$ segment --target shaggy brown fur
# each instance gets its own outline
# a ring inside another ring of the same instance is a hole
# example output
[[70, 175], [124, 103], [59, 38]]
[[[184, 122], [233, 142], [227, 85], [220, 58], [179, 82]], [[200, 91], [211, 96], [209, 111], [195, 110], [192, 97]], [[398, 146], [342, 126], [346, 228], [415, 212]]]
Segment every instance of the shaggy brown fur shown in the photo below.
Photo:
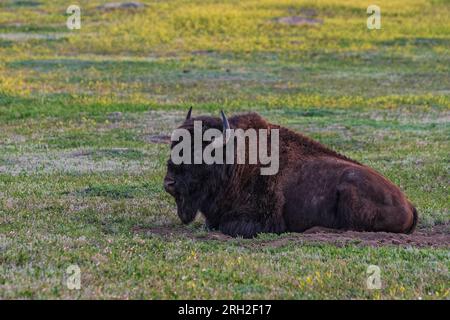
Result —
[[[255, 113], [250, 113], [229, 118], [230, 128], [279, 129], [280, 147], [280, 165], [278, 174], [270, 176], [260, 175], [259, 165], [240, 164], [188, 165], [174, 165], [169, 159], [167, 174], [165, 180], [165, 188], [176, 200], [180, 219], [185, 223], [191, 223], [199, 210], [205, 216], [207, 227], [234, 236], [252, 237], [261, 232], [302, 232], [313, 227], [321, 227], [345, 230], [370, 231], [382, 231], [400, 233], [411, 233], [417, 224], [417, 211], [398, 187], [374, 170], [335, 152], [307, 137], [283, 127], [269, 123]], [[222, 122], [219, 118], [209, 117], [197, 117], [188, 119], [180, 126], [193, 132], [193, 120], [202, 120], [204, 130], [211, 128], [222, 129]]]

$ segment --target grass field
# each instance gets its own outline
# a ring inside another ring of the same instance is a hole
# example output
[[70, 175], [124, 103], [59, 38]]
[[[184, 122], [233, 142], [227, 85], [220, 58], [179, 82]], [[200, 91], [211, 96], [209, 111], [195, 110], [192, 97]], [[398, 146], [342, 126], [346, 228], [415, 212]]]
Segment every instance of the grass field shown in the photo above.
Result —
[[[180, 226], [174, 201], [161, 187], [169, 152], [168, 145], [153, 142], [158, 135], [167, 135], [179, 124], [191, 104], [195, 114], [217, 114], [221, 108], [229, 114], [256, 110], [268, 119], [304, 133], [345, 154], [380, 171], [403, 189], [420, 213], [419, 230], [449, 224], [450, 114], [450, 3], [445, 0], [380, 1], [382, 30], [368, 30], [366, 9], [372, 2], [352, 0], [289, 1], [285, 0], [219, 1], [145, 1], [145, 8], [108, 10], [98, 8], [102, 1], [77, 1], [81, 8], [81, 30], [67, 30], [65, 11], [71, 1], [7, 1], [0, 1], [0, 299], [23, 298], [139, 298], [152, 299], [171, 298], [381, 299], [450, 299], [450, 247], [364, 246], [353, 242], [340, 247], [332, 244], [289, 241], [290, 235], [261, 235], [251, 240], [237, 239], [221, 241], [206, 236], [200, 218], [193, 226]], [[382, 290], [368, 290], [366, 269], [371, 263], [381, 268]], [[68, 290], [66, 268], [75, 263], [81, 270], [81, 290]], [[304, 16], [310, 21], [302, 26], [283, 23], [281, 17]], [[159, 228], [174, 231], [171, 236], [139, 231]], [[283, 245], [270, 245], [284, 239]]]

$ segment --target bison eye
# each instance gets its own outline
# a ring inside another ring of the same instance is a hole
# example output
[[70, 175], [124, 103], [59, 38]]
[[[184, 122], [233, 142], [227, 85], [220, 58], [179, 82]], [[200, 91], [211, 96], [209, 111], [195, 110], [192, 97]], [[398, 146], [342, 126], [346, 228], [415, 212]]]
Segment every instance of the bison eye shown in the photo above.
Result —
[[183, 172], [184, 170], [184, 165], [182, 164], [177, 165], [175, 164], [170, 160], [168, 160], [167, 163], [168, 171], [170, 171], [174, 173], [175, 174], [179, 174]]
[[169, 169], [173, 169], [177, 167], [172, 161], [170, 158], [167, 162], [167, 166]]

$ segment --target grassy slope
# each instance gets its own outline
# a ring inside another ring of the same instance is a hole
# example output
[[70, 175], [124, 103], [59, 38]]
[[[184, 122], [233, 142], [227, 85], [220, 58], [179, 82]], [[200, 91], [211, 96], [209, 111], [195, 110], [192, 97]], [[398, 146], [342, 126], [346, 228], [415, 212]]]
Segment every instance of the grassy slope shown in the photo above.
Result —
[[[133, 232], [133, 228], [178, 225], [174, 201], [163, 192], [161, 181], [168, 152], [166, 146], [146, 143], [148, 135], [169, 133], [182, 117], [187, 106], [192, 104], [196, 113], [257, 110], [269, 119], [305, 133], [354, 158], [376, 168], [403, 188], [421, 212], [421, 228], [449, 222], [448, 204], [450, 77], [449, 5], [444, 1], [378, 1], [382, 11], [382, 31], [367, 31], [365, 6], [359, 1], [230, 1], [226, 3], [189, 1], [149, 2], [147, 9], [131, 13], [98, 11], [96, 1], [82, 1], [82, 30], [69, 32], [65, 27], [65, 1], [44, 1], [40, 6], [15, 5], [10, 1], [0, 3], [0, 298], [107, 298], [449, 298], [448, 249], [334, 247], [329, 245], [291, 244], [275, 248], [258, 245], [264, 241], [280, 237], [263, 235], [254, 240], [238, 240], [227, 243], [201, 240], [201, 223], [189, 227], [196, 241], [176, 234], [171, 240]], [[322, 26], [285, 26], [274, 22], [274, 18], [303, 13], [325, 20]], [[82, 272], [82, 290], [70, 292], [64, 285], [66, 267], [78, 263]], [[383, 290], [367, 291], [365, 270], [370, 263], [381, 266]], [[33, 39], [52, 34], [52, 39]]]

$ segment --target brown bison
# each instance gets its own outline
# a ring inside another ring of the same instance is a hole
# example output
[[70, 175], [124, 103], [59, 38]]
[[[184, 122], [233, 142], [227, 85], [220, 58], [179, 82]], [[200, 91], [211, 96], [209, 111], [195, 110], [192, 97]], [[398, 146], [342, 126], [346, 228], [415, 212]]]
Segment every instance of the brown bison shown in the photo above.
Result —
[[[190, 109], [187, 118], [179, 128], [184, 128], [193, 134], [194, 120], [202, 121], [202, 130], [213, 128], [223, 131], [229, 128], [254, 129], [279, 129], [279, 172], [274, 175], [261, 175], [259, 170], [260, 164], [176, 164], [169, 158], [164, 184], [165, 190], [175, 198], [179, 217], [183, 223], [187, 224], [193, 221], [199, 211], [204, 215], [207, 228], [220, 231], [231, 236], [253, 237], [262, 232], [280, 233], [287, 232], [302, 232], [314, 227], [319, 227], [343, 230], [368, 231], [381, 231], [399, 233], [412, 233], [417, 223], [417, 211], [398, 187], [374, 170], [331, 150], [312, 139], [283, 127], [268, 122], [256, 113], [251, 113], [235, 116], [227, 120], [224, 113], [221, 118], [203, 116], [193, 118]], [[172, 149], [180, 142], [172, 142]]]

